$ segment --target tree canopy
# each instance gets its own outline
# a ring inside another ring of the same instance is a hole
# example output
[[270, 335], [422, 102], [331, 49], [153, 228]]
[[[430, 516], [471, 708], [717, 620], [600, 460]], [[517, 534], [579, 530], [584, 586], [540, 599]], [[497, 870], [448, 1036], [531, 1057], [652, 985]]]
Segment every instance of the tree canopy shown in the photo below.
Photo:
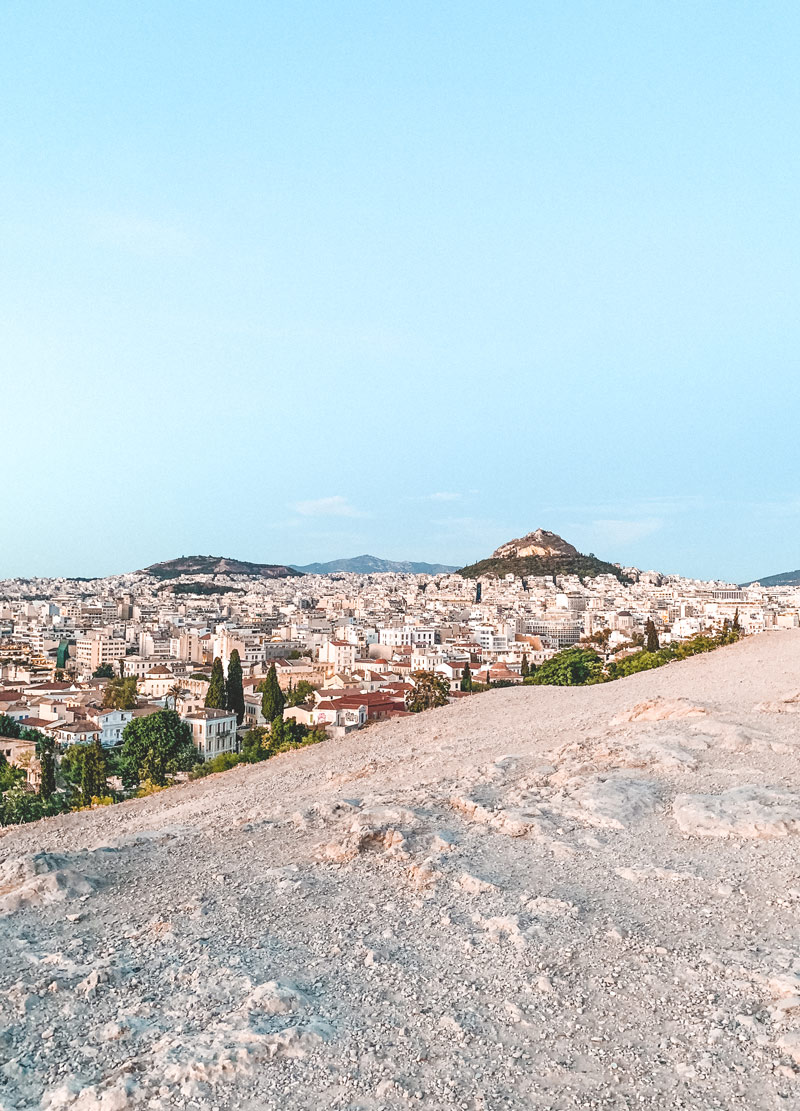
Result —
[[137, 707], [137, 678], [132, 677], [115, 677], [110, 679], [104, 689], [102, 705], [104, 709], [131, 710]]
[[218, 656], [213, 661], [212, 671], [208, 689], [206, 695], [204, 705], [208, 708], [225, 709], [225, 678], [222, 661]]
[[446, 705], [449, 700], [449, 685], [446, 679], [432, 671], [418, 671], [413, 673], [411, 677], [414, 683], [414, 689], [406, 694], [406, 708], [412, 712], [418, 712]]
[[266, 677], [259, 687], [262, 694], [262, 714], [266, 721], [271, 722], [277, 717], [282, 716], [285, 705], [285, 697], [279, 685], [275, 665], [271, 664]]
[[644, 642], [643, 646], [647, 652], [656, 652], [659, 648], [659, 640], [656, 628], [652, 619], [648, 618], [645, 624]]
[[70, 746], [63, 755], [60, 768], [62, 776], [71, 789], [70, 793], [73, 800], [73, 805], [90, 806], [93, 799], [107, 797], [108, 791], [106, 772], [106, 756], [100, 741], [97, 737], [91, 744], [78, 744]]
[[123, 734], [122, 762], [123, 766], [123, 780], [132, 785], [148, 780], [156, 786], [164, 786], [177, 772], [190, 770], [200, 759], [193, 742], [189, 725], [181, 720], [174, 710], [163, 710], [144, 717], [135, 718], [126, 725]]
[[241, 724], [244, 718], [245, 707], [244, 703], [242, 667], [238, 650], [233, 649], [230, 656], [226, 686], [226, 707], [236, 713], [237, 725]]
[[301, 705], [312, 697], [315, 689], [311, 683], [305, 680], [299, 680], [297, 684], [286, 692], [286, 705], [291, 707]]
[[603, 666], [602, 661], [594, 650], [576, 647], [571, 647], [560, 652], [540, 665], [536, 671], [524, 681], [531, 685], [560, 685], [567, 686], [599, 683], [604, 681]]

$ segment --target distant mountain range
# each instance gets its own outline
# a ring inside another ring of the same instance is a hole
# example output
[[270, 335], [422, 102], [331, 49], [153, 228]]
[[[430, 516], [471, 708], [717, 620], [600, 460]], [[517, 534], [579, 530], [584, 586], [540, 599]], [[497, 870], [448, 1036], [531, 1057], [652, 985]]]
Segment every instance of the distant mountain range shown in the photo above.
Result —
[[[394, 561], [365, 554], [360, 556], [304, 565], [277, 565], [257, 563], [220, 556], [184, 556], [150, 565], [141, 572], [164, 582], [184, 576], [203, 575], [245, 576], [272, 579], [308, 574], [325, 575], [338, 573], [369, 574], [444, 574], [459, 571], [455, 566], [412, 561]], [[556, 534], [541, 528], [522, 537], [508, 542], [495, 549], [491, 557], [460, 569], [459, 573], [465, 578], [476, 578], [483, 575], [503, 576], [509, 573], [524, 576], [576, 575], [584, 579], [603, 574], [613, 575], [622, 582], [629, 581], [619, 566], [579, 552], [575, 547]], [[767, 586], [773, 580], [762, 580]]]
[[751, 582], [739, 584], [742, 586], [749, 586], [756, 581], [765, 587], [794, 586], [800, 586], [800, 569], [796, 570], [777, 574], [753, 580]]
[[183, 575], [212, 575], [217, 574], [250, 576], [264, 578], [274, 578], [299, 576], [300, 572], [291, 567], [283, 565], [268, 565], [238, 560], [227, 557], [209, 556], [182, 557], [154, 564], [144, 568], [142, 572], [161, 580], [167, 580], [177, 578]]
[[356, 557], [295, 567], [294, 570], [306, 574], [322, 574], [343, 573], [366, 574], [385, 573], [408, 574], [425, 574], [434, 575], [454, 572], [458, 569], [452, 566], [409, 561], [394, 561], [382, 559], [371, 555], [364, 555]]
[[522, 537], [502, 545], [488, 558], [461, 569], [459, 573], [465, 578], [476, 578], [486, 575], [501, 577], [509, 573], [521, 576], [576, 575], [583, 579], [609, 573], [622, 582], [630, 581], [619, 566], [599, 559], [592, 554], [586, 555], [581, 553], [572, 545], [556, 534], [542, 529], [538, 529]]

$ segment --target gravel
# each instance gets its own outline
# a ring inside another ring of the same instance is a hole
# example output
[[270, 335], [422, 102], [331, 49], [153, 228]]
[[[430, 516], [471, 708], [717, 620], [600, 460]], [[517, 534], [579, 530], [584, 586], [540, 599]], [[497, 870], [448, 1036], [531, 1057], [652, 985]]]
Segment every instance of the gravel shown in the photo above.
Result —
[[786, 630], [755, 637], [715, 652], [599, 687], [504, 689], [172, 789], [117, 806], [68, 815], [0, 832], [0, 1107], [84, 1111], [162, 1108], [386, 1111], [418, 1107], [486, 1111], [576, 1108], [788, 1108], [800, 1102], [800, 740], [791, 700], [800, 676], [800, 633]]

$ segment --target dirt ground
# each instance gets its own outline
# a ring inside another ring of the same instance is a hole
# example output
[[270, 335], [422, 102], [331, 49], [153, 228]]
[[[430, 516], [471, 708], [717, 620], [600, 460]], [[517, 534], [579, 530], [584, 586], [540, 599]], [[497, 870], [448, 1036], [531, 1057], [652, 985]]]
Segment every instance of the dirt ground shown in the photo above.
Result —
[[56, 818], [0, 832], [0, 1108], [93, 1111], [151, 1108], [387, 1111], [417, 1107], [486, 1111], [578, 1108], [795, 1108], [800, 1102], [800, 632], [783, 630], [599, 687], [504, 689], [114, 807]]

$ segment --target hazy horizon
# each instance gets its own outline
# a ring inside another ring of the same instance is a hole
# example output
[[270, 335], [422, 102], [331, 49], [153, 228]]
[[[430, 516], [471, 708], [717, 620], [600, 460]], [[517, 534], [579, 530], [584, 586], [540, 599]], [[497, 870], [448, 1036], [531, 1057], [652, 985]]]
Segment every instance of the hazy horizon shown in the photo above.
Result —
[[[173, 560], [198, 556], [233, 559], [246, 562], [288, 567], [298, 569], [315, 564], [322, 564], [368, 556], [393, 562], [407, 562], [421, 564], [452, 566], [457, 569], [467, 566], [491, 555], [491, 549], [459, 563], [451, 563], [445, 560], [430, 559], [425, 556], [388, 556], [372, 551], [366, 551], [351, 555], [344, 555], [323, 560], [310, 560], [303, 564], [296, 561], [277, 559], [255, 559], [246, 553], [224, 552], [183, 552], [148, 561], [135, 567], [120, 568], [89, 574], [79, 572], [67, 573], [58, 571], [45, 575], [24, 574], [0, 576], [7, 578], [70, 578], [91, 580], [133, 573], [158, 563], [165, 563]], [[607, 558], [607, 562], [620, 563], [624, 566], [638, 566], [641, 571], [657, 571], [664, 574], [679, 575], [684, 577], [735, 582], [755, 581], [760, 577], [765, 578], [795, 569], [789, 567], [783, 568], [779, 571], [769, 571], [749, 578], [739, 579], [723, 575], [695, 576], [676, 568], [652, 565], [646, 566], [623, 562], [601, 553], [592, 553], [601, 558]]]
[[461, 566], [540, 526], [609, 561], [738, 583], [799, 565], [800, 499], [796, 493], [800, 266], [800, 219], [797, 208], [800, 8], [786, 3], [647, 6], [626, 2], [375, 5], [362, 0], [289, 6], [245, 2], [120, 5], [45, 0], [0, 9], [0, 51], [6, 76], [0, 178], [3, 202], [0, 334], [5, 475], [0, 576], [120, 573], [183, 553], [216, 551], [257, 562], [321, 563], [357, 552]]

